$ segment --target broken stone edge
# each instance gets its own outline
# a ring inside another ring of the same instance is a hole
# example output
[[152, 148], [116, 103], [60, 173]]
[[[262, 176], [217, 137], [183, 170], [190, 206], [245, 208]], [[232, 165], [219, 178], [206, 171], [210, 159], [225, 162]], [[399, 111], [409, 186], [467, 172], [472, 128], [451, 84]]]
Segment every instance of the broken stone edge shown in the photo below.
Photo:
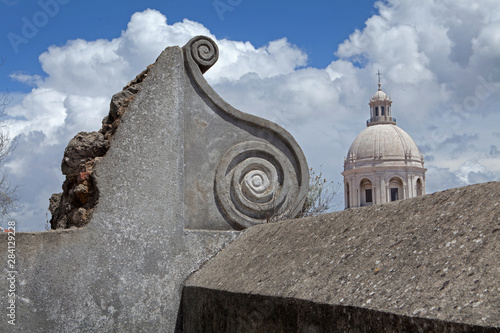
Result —
[[103, 119], [102, 126], [99, 131], [77, 133], [70, 141], [65, 149], [61, 166], [61, 170], [65, 178], [62, 186], [63, 192], [53, 194], [49, 200], [49, 210], [52, 216], [50, 221], [51, 229], [56, 230], [66, 229], [74, 227], [80, 228], [86, 226], [91, 220], [93, 212], [99, 201], [99, 191], [95, 174], [95, 169], [100, 160], [105, 156], [110, 147], [111, 142], [121, 122], [121, 118], [141, 90], [142, 83], [146, 78], [154, 63], [148, 67], [111, 98], [109, 113]]

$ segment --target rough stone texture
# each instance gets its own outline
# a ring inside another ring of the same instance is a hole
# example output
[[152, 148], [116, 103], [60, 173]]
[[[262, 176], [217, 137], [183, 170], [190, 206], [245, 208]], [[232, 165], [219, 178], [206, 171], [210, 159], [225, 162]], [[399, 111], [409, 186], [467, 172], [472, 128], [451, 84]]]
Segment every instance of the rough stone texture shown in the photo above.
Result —
[[126, 85], [123, 90], [112, 97], [109, 115], [104, 118], [101, 130], [97, 132], [80, 132], [71, 140], [65, 150], [61, 168], [62, 172], [66, 177], [62, 187], [63, 193], [53, 194], [50, 199], [49, 210], [52, 215], [50, 223], [52, 229], [60, 229], [84, 226], [89, 222], [94, 208], [98, 202], [99, 192], [95, 182], [95, 176], [94, 171], [96, 164], [106, 153], [109, 148], [110, 141], [119, 125], [122, 116], [139, 91], [142, 82], [150, 70], [151, 66]]
[[[209, 87], [201, 74], [214, 64], [216, 45], [206, 37], [195, 37], [184, 48], [168, 47], [153, 64], [112, 99], [110, 112], [99, 132], [79, 133], [68, 145], [62, 165], [66, 178], [62, 194], [55, 194], [50, 200], [54, 228], [83, 227], [39, 233], [17, 233], [16, 238], [16, 326], [0, 326], [19, 332], [167, 332], [182, 330], [182, 318], [179, 313], [183, 283], [188, 276], [240, 234], [217, 206], [214, 194], [216, 170], [226, 150], [219, 150], [215, 142], [219, 134], [222, 148], [237, 146], [243, 142], [257, 142], [275, 147], [292, 162], [299, 192], [287, 192], [286, 201], [293, 211], [307, 190], [308, 179], [302, 175], [307, 166], [301, 150], [291, 136], [282, 128], [265, 120], [245, 114], [230, 107]], [[0, 287], [5, 293], [0, 298], [0, 308], [7, 309], [8, 280], [2, 277]], [[198, 134], [192, 123], [201, 119], [211, 119]], [[213, 193], [195, 201], [186, 198], [209, 189]], [[204, 215], [193, 215], [190, 210], [217, 212], [210, 218]], [[280, 191], [286, 191], [286, 182], [280, 177]], [[0, 249], [1, 257], [7, 258], [7, 245]], [[258, 166], [265, 158], [253, 149], [261, 160], [254, 164]], [[190, 191], [194, 183], [204, 188]], [[7, 233], [0, 235], [6, 245]], [[206, 162], [207, 154], [213, 157]]]
[[184, 321], [187, 332], [202, 331], [271, 331], [275, 332], [298, 331], [310, 332], [343, 331], [388, 331], [481, 332], [500, 331], [500, 267], [499, 263], [500, 253], [500, 182], [493, 182], [444, 191], [412, 199], [285, 222], [255, 226], [245, 231], [243, 235], [189, 278], [184, 287]]
[[184, 332], [188, 333], [193, 332], [217, 333], [224, 332], [271, 332], [275, 333], [302, 332], [314, 333], [343, 332], [395, 332], [433, 332], [437, 333], [458, 332], [492, 333], [499, 332], [499, 328], [472, 325], [425, 318], [401, 315], [359, 307], [335, 305], [300, 299], [248, 294], [243, 294], [211, 289], [188, 287], [183, 294], [183, 303], [186, 308], [184, 318]]

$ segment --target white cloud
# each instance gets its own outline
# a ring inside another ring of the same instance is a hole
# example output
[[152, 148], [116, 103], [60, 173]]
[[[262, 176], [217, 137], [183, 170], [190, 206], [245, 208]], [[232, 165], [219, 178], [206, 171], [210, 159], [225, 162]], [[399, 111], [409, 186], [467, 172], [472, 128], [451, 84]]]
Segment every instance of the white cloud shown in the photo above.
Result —
[[443, 168], [431, 166], [428, 166], [428, 169], [426, 173], [426, 189], [427, 193], [433, 193], [433, 192], [445, 189], [466, 186], [467, 184], [448, 168]]
[[491, 181], [500, 181], [500, 174], [496, 174], [489, 170], [483, 165], [476, 161], [472, 160], [467, 160], [458, 167], [457, 169], [453, 170], [449, 168], [442, 168], [431, 166], [428, 170], [426, 176], [427, 180], [432, 179], [432, 182], [427, 181], [427, 191], [433, 192], [439, 190], [450, 188], [454, 188], [469, 185]]
[[36, 87], [40, 85], [43, 81], [41, 76], [37, 75], [30, 75], [25, 73], [19, 72], [17, 72], [10, 75], [10, 77], [14, 80], [25, 84], [29, 86], [33, 86]]
[[494, 174], [485, 167], [476, 161], [470, 160], [465, 162], [460, 166], [456, 172], [457, 176], [466, 184], [473, 184], [495, 180], [498, 178]]
[[299, 67], [307, 65], [307, 56], [296, 47], [292, 45], [284, 38], [278, 40], [272, 41], [267, 45], [257, 49], [248, 42], [246, 43], [224, 40], [218, 42], [220, 50], [220, 64], [209, 71], [206, 76], [210, 82], [215, 83], [225, 80], [237, 80], [247, 73], [255, 73], [262, 79], [278, 75], [291, 73]]
[[70, 41], [65, 45], [61, 47], [51, 46], [48, 50], [39, 57], [42, 67], [47, 76], [43, 85], [49, 87], [66, 94], [70, 93], [91, 96], [99, 96], [112, 94], [122, 87], [124, 81], [131, 78], [128, 72], [129, 62], [118, 53], [119, 40], [115, 39], [111, 41], [104, 40], [90, 41], [85, 41], [80, 39]]
[[206, 35], [214, 37], [204, 26], [199, 23], [185, 19], [181, 22], [175, 23], [172, 25], [167, 25], [167, 18], [162, 14], [155, 10], [148, 9], [148, 10], [133, 14], [127, 28], [116, 41], [118, 48], [116, 52], [131, 66], [131, 75], [135, 75], [141, 72], [148, 64], [152, 63], [166, 46], [177, 45], [182, 46], [191, 38], [197, 35]]
[[336, 181], [340, 180], [344, 155], [369, 116], [368, 99], [376, 90], [376, 71], [381, 70], [383, 89], [392, 96], [394, 113], [400, 126], [411, 135], [428, 158], [427, 189], [431, 191], [487, 180], [500, 179], [500, 157], [495, 147], [500, 147], [499, 136], [495, 134], [499, 124], [500, 80], [500, 7], [497, 0], [430, 1], [391, 0], [377, 3], [379, 14], [367, 19], [365, 29], [355, 31], [338, 47], [336, 60], [324, 69], [307, 67], [307, 54], [283, 38], [258, 48], [247, 42], [217, 39], [201, 24], [186, 19], [169, 25], [165, 16], [154, 9], [135, 13], [121, 35], [112, 40], [73, 40], [60, 47], [51, 47], [38, 58], [46, 75], [42, 78], [21, 73], [13, 74], [13, 78], [36, 87], [20, 101], [16, 101], [8, 110], [11, 120], [11, 133], [19, 135], [18, 148], [8, 166], [14, 183], [24, 184], [21, 195], [25, 204], [16, 217], [30, 228], [43, 229], [49, 194], [60, 191], [62, 180], [59, 169], [64, 147], [73, 135], [82, 130], [97, 130], [108, 109], [110, 97], [155, 59], [167, 45], [183, 45], [193, 36], [202, 34], [215, 38], [221, 52], [219, 60], [204, 76], [225, 99], [238, 109], [273, 120], [291, 132], [302, 147], [311, 166], [317, 169], [322, 165], [324, 175]]
[[23, 133], [27, 134], [33, 132], [39, 131], [45, 134], [45, 141], [49, 144], [57, 143], [59, 140], [56, 135], [59, 127], [63, 125], [66, 117], [66, 110], [63, 104], [65, 98], [64, 94], [51, 88], [36, 88], [23, 99], [22, 103], [14, 105], [7, 109], [7, 114], [13, 117], [22, 118], [21, 120], [9, 121], [10, 134], [14, 137]]

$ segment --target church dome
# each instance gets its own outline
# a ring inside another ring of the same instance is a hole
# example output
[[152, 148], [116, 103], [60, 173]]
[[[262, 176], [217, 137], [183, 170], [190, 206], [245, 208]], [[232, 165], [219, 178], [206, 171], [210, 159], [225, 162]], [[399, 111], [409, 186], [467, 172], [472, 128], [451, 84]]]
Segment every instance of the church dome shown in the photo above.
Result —
[[392, 101], [385, 92], [381, 91], [380, 72], [379, 73], [378, 91], [370, 99], [370, 119], [366, 122], [367, 127], [356, 138], [351, 145], [344, 163], [344, 188], [345, 208], [366, 206], [411, 198], [425, 194], [425, 176], [424, 159], [412, 138], [402, 129], [396, 126], [396, 119], [392, 117]]
[[386, 93], [379, 89], [371, 98], [371, 101], [384, 101], [388, 99], [388, 97]]
[[352, 144], [348, 152], [347, 164], [358, 162], [366, 162], [383, 159], [398, 160], [408, 160], [421, 161], [419, 149], [411, 137], [403, 130], [396, 125], [388, 124], [379, 124], [375, 126], [370, 126], [363, 130], [357, 137]]

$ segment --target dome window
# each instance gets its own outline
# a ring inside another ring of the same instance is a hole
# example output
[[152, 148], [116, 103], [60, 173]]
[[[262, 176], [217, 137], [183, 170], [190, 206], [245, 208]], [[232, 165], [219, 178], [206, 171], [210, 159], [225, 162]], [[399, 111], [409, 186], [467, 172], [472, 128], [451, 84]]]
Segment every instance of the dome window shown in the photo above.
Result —
[[360, 190], [361, 200], [361, 205], [364, 206], [372, 205], [373, 203], [372, 188], [372, 183], [368, 178], [367, 180], [366, 178], [361, 181], [360, 186], [361, 192]]
[[395, 201], [399, 200], [399, 189], [397, 188], [391, 188], [391, 201]]
[[403, 183], [400, 178], [395, 177], [391, 179], [389, 183], [390, 191], [389, 193], [390, 197], [390, 201], [396, 201], [404, 198], [402, 197], [403, 191]]
[[346, 208], [347, 208], [351, 207], [350, 202], [350, 194], [349, 185], [347, 181], [346, 183], [345, 198]]
[[366, 203], [371, 203], [373, 202], [372, 197], [372, 189], [365, 189], [365, 199]]
[[416, 183], [417, 187], [416, 185], [417, 191], [417, 196], [422, 196], [423, 194], [423, 187], [421, 179], [419, 178]]

